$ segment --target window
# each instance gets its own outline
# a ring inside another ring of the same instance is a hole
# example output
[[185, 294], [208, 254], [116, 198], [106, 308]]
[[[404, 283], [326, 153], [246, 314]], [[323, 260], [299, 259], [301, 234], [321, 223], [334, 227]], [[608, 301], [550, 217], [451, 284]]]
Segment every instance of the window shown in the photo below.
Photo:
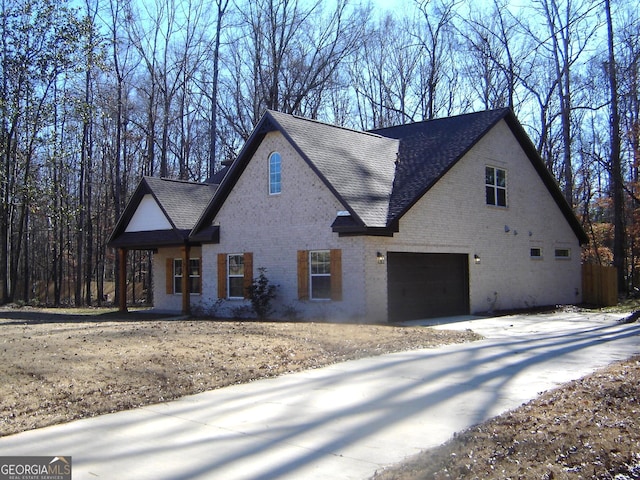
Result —
[[201, 294], [201, 280], [200, 263], [200, 259], [189, 259], [189, 292], [194, 293]]
[[324, 250], [322, 251], [313, 251], [309, 252], [310, 272], [310, 299], [331, 299], [331, 273], [330, 250]]
[[223, 299], [241, 299], [247, 297], [247, 287], [253, 282], [253, 255], [251, 251], [239, 254], [233, 254], [219, 253], [217, 256], [217, 270], [218, 298]]
[[485, 180], [486, 202], [487, 205], [493, 205], [502, 207], [506, 207], [506, 170], [493, 167], [487, 166], [485, 170]]
[[[189, 292], [195, 294], [201, 294], [201, 282], [200, 259], [195, 259], [189, 259], [189, 269], [188, 273], [189, 277]], [[172, 262], [173, 267], [172, 269], [173, 273], [172, 278], [173, 278], [172, 293], [178, 294], [182, 294], [182, 278], [185, 273], [183, 267], [183, 260], [180, 258], [175, 258]]]
[[240, 254], [230, 254], [228, 257], [228, 270], [227, 274], [228, 284], [228, 298], [245, 298], [244, 285], [244, 255]]
[[277, 152], [275, 152], [270, 155], [269, 160], [269, 194], [273, 195], [281, 193], [281, 155]]
[[338, 301], [342, 300], [342, 257], [340, 249], [333, 249], [329, 250], [320, 250], [312, 251], [302, 250], [298, 251], [298, 298], [302, 300], [331, 300]]
[[557, 248], [559, 249], [555, 249], [555, 258], [558, 259], [570, 259], [570, 249], [564, 248]]
[[530, 257], [533, 259], [542, 259], [542, 249], [539, 247], [532, 247], [530, 250]]

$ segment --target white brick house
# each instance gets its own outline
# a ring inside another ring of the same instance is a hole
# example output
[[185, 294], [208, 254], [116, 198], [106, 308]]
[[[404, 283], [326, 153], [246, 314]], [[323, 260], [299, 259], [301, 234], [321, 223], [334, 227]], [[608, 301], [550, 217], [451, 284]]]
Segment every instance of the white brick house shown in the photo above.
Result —
[[382, 322], [581, 302], [581, 245], [588, 239], [511, 110], [500, 109], [366, 132], [360, 132], [276, 112], [266, 112], [236, 160], [208, 183], [199, 184], [144, 177], [110, 238], [110, 244], [124, 252], [128, 249], [154, 249], [154, 306], [161, 310], [189, 311], [195, 308], [224, 317], [233, 317], [248, 309], [245, 288], [263, 267], [270, 282], [278, 286], [274, 317], [293, 315], [307, 319]]

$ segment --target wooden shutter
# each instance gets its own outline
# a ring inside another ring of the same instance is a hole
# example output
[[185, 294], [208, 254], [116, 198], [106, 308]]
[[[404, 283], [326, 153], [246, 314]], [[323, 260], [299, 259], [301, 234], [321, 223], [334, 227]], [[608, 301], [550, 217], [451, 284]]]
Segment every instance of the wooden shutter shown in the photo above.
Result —
[[330, 252], [330, 259], [331, 281], [331, 300], [338, 301], [342, 301], [342, 274], [341, 251], [340, 249], [331, 249]]
[[217, 256], [217, 265], [218, 273], [217, 271], [218, 285], [218, 298], [223, 299], [227, 297], [227, 255], [223, 253], [219, 253]]
[[253, 256], [252, 252], [245, 252], [243, 261], [244, 265], [244, 277], [243, 281], [244, 295], [244, 299], [248, 298], [248, 288], [252, 285], [253, 281]]
[[165, 279], [166, 281], [166, 294], [173, 294], [174, 292], [173, 282], [174, 278], [174, 258], [167, 258], [166, 261]]
[[309, 252], [306, 250], [299, 250], [297, 253], [297, 266], [298, 288], [298, 299], [303, 300], [309, 300]]

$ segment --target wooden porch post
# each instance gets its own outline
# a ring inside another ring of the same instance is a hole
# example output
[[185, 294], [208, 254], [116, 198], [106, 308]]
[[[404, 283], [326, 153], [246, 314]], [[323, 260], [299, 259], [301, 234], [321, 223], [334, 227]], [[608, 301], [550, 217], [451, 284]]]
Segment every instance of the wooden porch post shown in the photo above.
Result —
[[127, 249], [125, 248], [118, 249], [119, 259], [119, 281], [118, 285], [119, 305], [119, 311], [125, 313], [127, 312], [127, 288], [126, 284], [127, 260]]
[[189, 277], [190, 270], [189, 266], [190, 260], [190, 247], [186, 244], [182, 249], [182, 286], [182, 315], [190, 315], [190, 275]]

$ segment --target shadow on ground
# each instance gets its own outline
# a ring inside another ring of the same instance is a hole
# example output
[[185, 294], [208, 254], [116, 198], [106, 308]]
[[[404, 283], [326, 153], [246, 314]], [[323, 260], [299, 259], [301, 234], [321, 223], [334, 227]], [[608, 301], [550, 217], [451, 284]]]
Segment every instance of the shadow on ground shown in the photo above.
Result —
[[35, 309], [26, 308], [22, 309], [0, 310], [0, 325], [4, 324], [11, 325], [29, 325], [53, 323], [89, 323], [112, 322], [127, 322], [145, 320], [160, 320], [164, 319], [175, 318], [175, 314], [160, 313], [149, 310], [135, 310], [127, 312], [121, 312], [117, 310], [112, 310], [98, 309], [94, 311], [88, 310], [84, 310], [80, 313], [74, 312], [73, 309]]

